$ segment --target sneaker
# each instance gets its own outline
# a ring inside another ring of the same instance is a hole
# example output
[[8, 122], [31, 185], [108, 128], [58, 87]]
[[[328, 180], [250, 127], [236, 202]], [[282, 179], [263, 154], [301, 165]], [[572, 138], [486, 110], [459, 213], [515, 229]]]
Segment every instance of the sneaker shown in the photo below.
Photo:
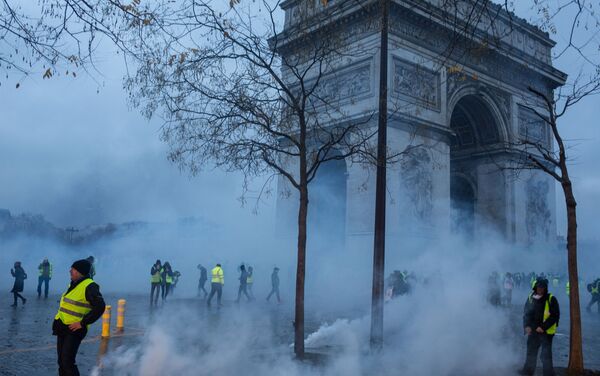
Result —
[[22, 299], [22, 304], [24, 305], [26, 303], [27, 299], [25, 298]]
[[12, 304], [11, 307], [17, 307], [17, 306], [16, 302], [15, 304]]

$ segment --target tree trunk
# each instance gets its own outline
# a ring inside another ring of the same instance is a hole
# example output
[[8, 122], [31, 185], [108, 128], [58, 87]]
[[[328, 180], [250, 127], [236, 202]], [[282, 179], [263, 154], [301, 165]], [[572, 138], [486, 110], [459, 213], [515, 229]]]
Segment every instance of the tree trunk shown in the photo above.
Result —
[[295, 320], [294, 323], [294, 350], [296, 357], [302, 359], [304, 356], [304, 306], [305, 284], [305, 264], [306, 250], [307, 228], [308, 196], [308, 191], [306, 182], [301, 184], [300, 189], [300, 203], [298, 215], [297, 269], [296, 276]]
[[562, 187], [565, 195], [567, 214], [567, 222], [568, 226], [567, 233], [568, 268], [570, 289], [570, 295], [569, 299], [570, 307], [570, 347], [568, 369], [570, 375], [576, 375], [581, 373], [584, 368], [582, 342], [579, 285], [577, 258], [577, 229], [576, 204], [570, 180], [567, 177], [562, 183]]

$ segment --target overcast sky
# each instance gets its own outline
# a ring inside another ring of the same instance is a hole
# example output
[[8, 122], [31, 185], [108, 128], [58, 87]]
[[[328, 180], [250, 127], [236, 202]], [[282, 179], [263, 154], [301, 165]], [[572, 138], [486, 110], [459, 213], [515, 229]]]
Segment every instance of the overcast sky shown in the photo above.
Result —
[[251, 212], [250, 208], [241, 208], [238, 199], [242, 192], [239, 176], [218, 171], [208, 171], [192, 178], [167, 160], [167, 146], [159, 140], [160, 121], [149, 122], [136, 111], [128, 108], [121, 82], [124, 73], [122, 61], [112, 53], [99, 54], [101, 74], [94, 74], [93, 79], [80, 72], [77, 78], [63, 76], [44, 81], [39, 74], [23, 80], [18, 90], [11, 82], [0, 87], [1, 124], [0, 129], [0, 173], [2, 177], [0, 188], [0, 207], [8, 208], [14, 213], [28, 212], [41, 214], [59, 225], [81, 225], [134, 220], [166, 221], [188, 216], [207, 216], [214, 217]]
[[[122, 89], [123, 63], [111, 50], [97, 55], [101, 74], [94, 74], [93, 79], [80, 71], [77, 78], [61, 76], [44, 81], [39, 73], [26, 78], [11, 76], [0, 87], [0, 206], [17, 213], [25, 212], [40, 213], [59, 225], [81, 225], [141, 219], [155, 221], [170, 220], [187, 216], [209, 216], [224, 220], [232, 218], [231, 214], [250, 216], [251, 208], [240, 208], [241, 182], [239, 176], [210, 170], [192, 179], [166, 160], [167, 147], [159, 139], [159, 121], [149, 122], [127, 106], [125, 93]], [[578, 201], [580, 231], [583, 238], [598, 238], [596, 217], [600, 209], [600, 131], [597, 123], [600, 100], [596, 97], [587, 99], [573, 109], [561, 122], [562, 134], [571, 141], [571, 171]], [[580, 65], [577, 60], [565, 59], [557, 63], [557, 68], [574, 75]], [[564, 204], [557, 185], [558, 232], [564, 234]], [[263, 213], [271, 214], [273, 203], [263, 205]], [[15, 89], [16, 81], [21, 81], [20, 89]], [[562, 36], [555, 36], [560, 45]]]

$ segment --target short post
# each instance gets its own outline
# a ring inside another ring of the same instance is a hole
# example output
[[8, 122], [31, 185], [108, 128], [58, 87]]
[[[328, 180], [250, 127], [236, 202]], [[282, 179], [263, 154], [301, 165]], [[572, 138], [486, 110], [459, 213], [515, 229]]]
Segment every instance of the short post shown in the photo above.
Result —
[[110, 305], [106, 305], [105, 310], [103, 315], [102, 328], [102, 333], [101, 337], [104, 338], [109, 338], [110, 336], [110, 329], [111, 311], [111, 307]]
[[126, 300], [124, 299], [119, 299], [118, 302], [117, 317], [116, 332], [121, 334], [124, 330], [124, 319]]

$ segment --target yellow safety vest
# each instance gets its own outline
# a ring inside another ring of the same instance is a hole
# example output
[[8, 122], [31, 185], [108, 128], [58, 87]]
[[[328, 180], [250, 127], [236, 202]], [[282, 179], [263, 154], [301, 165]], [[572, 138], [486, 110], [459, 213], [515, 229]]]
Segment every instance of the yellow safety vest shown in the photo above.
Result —
[[80, 322], [83, 317], [90, 312], [92, 308], [85, 296], [86, 289], [90, 284], [94, 282], [91, 278], [86, 278], [77, 285], [74, 289], [67, 293], [66, 292], [62, 295], [59, 308], [55, 318], [61, 321], [63, 324], [68, 325], [72, 324], [76, 322]]
[[570, 282], [567, 282], [566, 285], [566, 293], [569, 297], [570, 293]]
[[[544, 323], [550, 316], [550, 312], [549, 303], [552, 298], [552, 294], [549, 294], [549, 296], [545, 303], [545, 307], [544, 312], [543, 319]], [[547, 329], [546, 332], [548, 334], [556, 334], [557, 324], [554, 324], [554, 325]]]
[[[550, 302], [552, 298], [552, 294], [548, 294], [548, 297], [545, 303], [545, 305], [543, 317], [543, 322], [544, 322], [550, 317], [550, 313], [549, 302]], [[554, 324], [554, 325], [547, 329], [546, 332], [548, 334], [552, 334], [552, 335], [556, 333], [557, 325], [558, 324]], [[529, 295], [529, 302], [531, 303], [533, 299], [532, 297], [533, 293]]]
[[171, 275], [167, 274], [166, 273], [165, 278], [167, 284], [172, 284], [173, 280], [173, 277]]
[[[52, 278], [53, 269], [52, 264], [53, 263], [49, 263], [48, 270], [48, 277], [51, 278]], [[43, 271], [44, 269], [42, 264], [41, 263], [38, 269], [39, 271], [39, 276], [43, 276]]]
[[212, 276], [211, 282], [213, 283], [217, 283], [224, 284], [224, 276], [223, 271], [221, 267], [215, 266], [217, 267], [213, 268], [211, 272]]
[[161, 276], [161, 274], [162, 268], [155, 273], [151, 275], [151, 283], [160, 283], [162, 279]]
[[248, 274], [250, 275], [247, 278], [247, 284], [251, 284], [253, 283], [253, 279], [252, 274]]

